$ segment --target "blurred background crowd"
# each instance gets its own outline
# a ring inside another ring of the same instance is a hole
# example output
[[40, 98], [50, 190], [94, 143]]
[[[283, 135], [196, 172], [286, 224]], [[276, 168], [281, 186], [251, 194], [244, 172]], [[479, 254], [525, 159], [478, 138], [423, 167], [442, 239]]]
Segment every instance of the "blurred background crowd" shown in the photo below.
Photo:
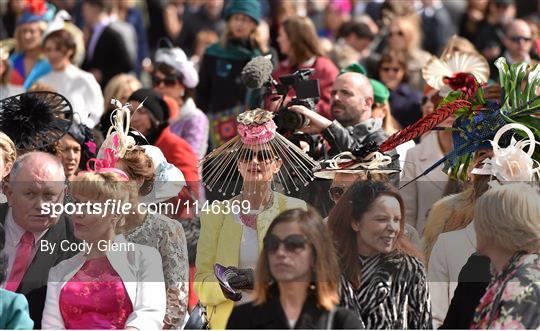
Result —
[[[113, 112], [119, 108], [112, 98], [123, 104], [130, 102], [133, 110], [143, 104], [130, 118], [130, 127], [144, 135], [141, 145], [157, 147], [159, 159], [179, 169], [187, 185], [173, 198], [196, 201], [224, 199], [202, 187], [204, 172], [201, 160], [237, 135], [236, 118], [243, 111], [263, 105], [274, 111], [275, 101], [263, 97], [258, 89], [246, 87], [241, 71], [250, 60], [262, 55], [271, 55], [273, 79], [308, 68], [315, 69], [310, 79], [318, 79], [320, 95], [310, 110], [322, 116], [308, 118], [334, 134], [331, 140], [324, 133], [294, 142], [317, 161], [354, 148], [359, 140], [380, 143], [389, 136], [434, 112], [443, 97], [424, 81], [423, 68], [433, 57], [448, 59], [457, 52], [478, 55], [487, 61], [490, 70], [483, 85], [487, 100], [500, 100], [501, 90], [495, 60], [503, 56], [509, 65], [517, 63], [536, 65], [540, 57], [540, 0], [139, 0], [8, 0], [0, 1], [0, 99], [31, 91], [57, 92], [65, 97], [73, 108], [75, 125], [47, 151], [60, 159], [68, 182], [76, 178], [109, 133]], [[488, 189], [487, 180], [470, 175], [466, 184], [449, 178], [439, 165], [433, 172], [399, 191], [400, 228], [414, 246], [403, 248], [412, 256], [425, 256], [410, 263], [424, 276], [436, 281], [428, 287], [407, 289], [416, 295], [418, 307], [409, 310], [416, 324], [407, 324], [407, 317], [388, 317], [389, 325], [363, 318], [368, 328], [437, 328], [447, 319], [445, 327], [469, 327], [477, 300], [485, 293], [485, 284], [462, 324], [457, 302], [450, 306], [460, 271], [476, 248], [465, 232], [459, 232], [459, 240], [440, 235], [444, 232], [471, 231], [475, 202]], [[232, 299], [223, 297], [215, 281], [194, 290], [194, 281], [203, 285], [205, 274], [195, 276], [196, 245], [201, 230], [202, 247], [221, 252], [230, 248], [199, 225], [198, 216], [182, 210], [167, 217], [185, 222], [167, 228], [156, 219], [148, 233], [132, 231], [129, 240], [147, 242], [149, 233], [168, 232], [170, 239], [161, 249], [165, 278], [175, 278], [177, 287], [167, 284], [167, 315], [164, 326], [180, 328], [187, 313], [200, 301], [217, 312], [219, 328], [224, 326], [232, 310]], [[453, 150], [452, 131], [434, 130], [391, 151], [399, 155], [402, 182], [411, 181]], [[294, 197], [308, 201], [324, 218], [355, 179], [357, 175], [332, 182], [312, 184], [307, 196]], [[137, 148], [124, 155], [120, 164], [123, 172], [142, 183], [138, 195], [143, 196], [145, 184], [155, 181], [158, 170], [147, 157], [154, 153]], [[448, 240], [464, 241], [459, 254], [442, 246]], [[199, 252], [198, 263], [211, 265], [218, 260]], [[346, 308], [361, 311], [360, 297], [352, 297]], [[317, 232], [320, 219], [312, 215], [303, 220]], [[366, 188], [357, 183], [357, 190], [381, 190], [383, 197], [390, 187]], [[353, 136], [353, 143], [341, 146], [339, 136]], [[379, 196], [374, 197], [357, 215], [366, 214]], [[242, 256], [252, 268], [258, 256]], [[276, 162], [258, 152], [256, 161]], [[170, 246], [178, 255], [165, 262]], [[348, 217], [336, 213], [331, 219], [347, 221]], [[282, 243], [273, 237], [274, 255]], [[487, 157], [477, 152], [474, 166]], [[39, 306], [35, 321], [41, 321], [43, 305]], [[386, 304], [393, 309], [401, 304], [389, 300]], [[256, 227], [250, 245], [257, 245]], [[538, 313], [522, 313], [533, 317], [537, 326]], [[240, 162], [255, 162], [253, 155]], [[348, 263], [340, 261], [341, 274]], [[426, 271], [420, 260], [433, 267]], [[440, 126], [451, 127], [452, 118]], [[178, 239], [183, 227], [186, 239]], [[295, 243], [304, 250], [307, 242]], [[87, 144], [91, 135], [95, 148]]]

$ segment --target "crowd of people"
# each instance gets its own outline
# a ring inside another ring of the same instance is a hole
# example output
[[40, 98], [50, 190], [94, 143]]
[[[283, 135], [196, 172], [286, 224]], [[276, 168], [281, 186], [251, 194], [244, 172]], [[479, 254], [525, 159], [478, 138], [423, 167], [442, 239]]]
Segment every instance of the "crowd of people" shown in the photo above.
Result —
[[540, 1], [488, 0], [10, 0], [0, 6], [0, 329], [523, 329], [540, 329], [540, 64]]

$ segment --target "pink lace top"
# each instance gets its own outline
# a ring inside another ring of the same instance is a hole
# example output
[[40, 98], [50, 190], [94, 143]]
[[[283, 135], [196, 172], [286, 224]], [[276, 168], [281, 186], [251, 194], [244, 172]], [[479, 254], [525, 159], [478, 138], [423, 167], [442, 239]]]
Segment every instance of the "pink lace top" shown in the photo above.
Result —
[[87, 260], [80, 270], [76, 273], [70, 281], [66, 283], [61, 292], [59, 302], [60, 310], [66, 329], [124, 329], [128, 317], [133, 311], [132, 303], [121, 279], [109, 262], [106, 256], [95, 259]]

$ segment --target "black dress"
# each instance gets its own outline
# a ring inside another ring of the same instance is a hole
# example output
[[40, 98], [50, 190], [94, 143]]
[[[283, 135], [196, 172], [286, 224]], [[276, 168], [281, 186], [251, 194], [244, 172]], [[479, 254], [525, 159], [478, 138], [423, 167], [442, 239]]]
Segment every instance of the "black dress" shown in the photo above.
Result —
[[485, 293], [491, 278], [490, 261], [488, 257], [474, 253], [468, 260], [460, 272], [458, 279], [458, 284], [456, 288], [447, 314], [443, 323], [438, 329], [469, 329], [472, 323], [476, 308]]
[[[289, 323], [279, 300], [279, 293], [276, 285], [269, 289], [269, 296], [267, 302], [261, 305], [256, 305], [252, 302], [241, 305], [234, 308], [227, 324], [227, 329], [291, 329]], [[327, 329], [330, 312], [318, 306], [313, 292], [310, 292], [299, 317], [295, 323], [293, 329]], [[357, 318], [353, 312], [344, 308], [336, 307], [334, 313], [331, 329], [364, 329], [363, 323]]]

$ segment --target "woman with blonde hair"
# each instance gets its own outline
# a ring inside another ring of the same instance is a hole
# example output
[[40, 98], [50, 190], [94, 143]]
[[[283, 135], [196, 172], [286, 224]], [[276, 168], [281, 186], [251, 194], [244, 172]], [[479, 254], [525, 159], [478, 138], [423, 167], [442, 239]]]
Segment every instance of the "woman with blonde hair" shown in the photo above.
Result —
[[[325, 57], [314, 25], [310, 18], [297, 16], [286, 18], [278, 32], [278, 36], [277, 40], [281, 53], [285, 55], [287, 59], [281, 62], [279, 66], [273, 74], [274, 79], [279, 79], [280, 76], [289, 75], [300, 69], [311, 68], [316, 69], [309, 79], [318, 79], [320, 88], [320, 99], [315, 108], [319, 113], [327, 118], [332, 118], [330, 108], [330, 97], [331, 87], [339, 71], [335, 65], [329, 58]], [[294, 97], [294, 91], [291, 89], [289, 93], [289, 97]]]
[[8, 176], [15, 161], [17, 157], [17, 153], [15, 145], [11, 139], [4, 133], [0, 131], [0, 203], [3, 203], [7, 201], [5, 195], [2, 193], [4, 180]]
[[366, 325], [366, 329], [432, 329], [430, 299], [424, 266], [421, 260], [421, 254], [408, 240], [404, 234], [405, 222], [405, 207], [401, 195], [390, 185], [381, 181], [367, 180], [354, 183], [332, 209], [328, 221], [328, 226], [333, 237], [339, 256], [340, 267], [342, 271], [341, 305], [354, 311]]
[[[113, 168], [102, 168], [98, 171], [81, 173], [71, 182], [71, 192], [74, 202], [82, 210], [73, 214], [74, 235], [85, 244], [81, 252], [69, 259], [63, 261], [50, 270], [45, 306], [42, 323], [43, 329], [162, 329], [166, 303], [164, 280], [160, 256], [156, 249], [148, 246], [129, 243], [121, 234], [138, 212], [136, 205], [138, 196], [136, 188], [123, 171]], [[102, 209], [100, 214], [96, 212], [95, 207], [107, 208], [109, 201], [121, 204], [121, 208], [110, 210]]]
[[478, 199], [474, 211], [475, 227], [477, 239], [477, 250], [480, 254], [488, 256], [495, 271], [493, 278], [477, 308], [471, 329], [540, 329], [540, 312], [537, 307], [540, 300], [540, 285], [538, 281], [540, 274], [540, 223], [537, 218], [540, 213], [540, 195], [538, 188], [524, 183], [512, 183], [491, 189]]
[[117, 74], [107, 84], [103, 93], [105, 106], [104, 107], [105, 111], [99, 121], [98, 129], [105, 135], [106, 135], [111, 123], [111, 119], [110, 117], [111, 113], [116, 107], [110, 103], [113, 98], [118, 100], [123, 104], [127, 103], [130, 95], [134, 92], [142, 88], [142, 84], [133, 74]]
[[308, 208], [308, 210], [294, 209], [283, 212], [273, 220], [264, 239], [263, 251], [258, 260], [255, 279], [254, 301], [237, 307], [233, 310], [227, 325], [228, 329], [362, 329], [364, 324], [349, 310], [337, 307], [339, 300], [339, 268], [335, 251], [321, 218], [314, 209]]
[[398, 16], [394, 17], [388, 26], [387, 46], [387, 50], [394, 51], [404, 52], [406, 56], [406, 63], [408, 80], [410, 85], [417, 91], [422, 91], [424, 84], [422, 76], [422, 69], [425, 64], [430, 58], [430, 54], [421, 49], [421, 33], [418, 16], [413, 14], [406, 16]]
[[31, 85], [41, 77], [49, 73], [52, 69], [47, 60], [43, 56], [41, 43], [43, 35], [47, 26], [47, 21], [51, 19], [51, 8], [48, 7], [44, 0], [40, 5], [38, 5], [26, 8], [23, 14], [18, 18], [15, 31], [16, 51], [10, 58], [11, 73], [10, 82], [13, 94], [19, 94], [29, 89]]

